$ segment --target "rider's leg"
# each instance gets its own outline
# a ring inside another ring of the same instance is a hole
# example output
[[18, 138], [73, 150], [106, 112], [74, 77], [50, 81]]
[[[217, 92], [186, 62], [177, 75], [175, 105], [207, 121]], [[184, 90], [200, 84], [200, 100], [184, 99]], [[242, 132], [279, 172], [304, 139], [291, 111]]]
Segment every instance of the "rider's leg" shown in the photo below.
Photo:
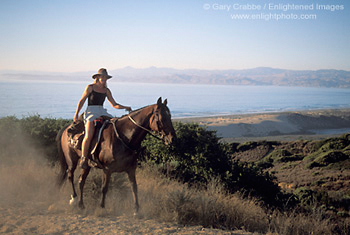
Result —
[[85, 134], [84, 138], [82, 142], [82, 157], [80, 163], [80, 167], [84, 169], [86, 169], [88, 166], [88, 158], [90, 143], [93, 137], [94, 131], [94, 125], [93, 121], [90, 121], [85, 124]]

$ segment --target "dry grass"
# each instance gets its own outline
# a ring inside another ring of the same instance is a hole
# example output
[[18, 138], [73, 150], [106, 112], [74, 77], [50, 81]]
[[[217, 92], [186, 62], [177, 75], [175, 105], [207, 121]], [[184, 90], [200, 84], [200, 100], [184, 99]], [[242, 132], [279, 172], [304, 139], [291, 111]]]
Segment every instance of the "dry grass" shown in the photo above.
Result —
[[[151, 219], [156, 219], [162, 222], [170, 222], [185, 225], [201, 225], [208, 228], [218, 228], [227, 230], [242, 229], [249, 231], [263, 233], [268, 232], [268, 222], [266, 214], [262, 208], [258, 206], [252, 201], [243, 199], [238, 195], [227, 195], [218, 182], [214, 180], [209, 183], [206, 190], [195, 189], [174, 180], [170, 180], [163, 176], [150, 166], [146, 166], [141, 169], [138, 169], [137, 176], [139, 192], [139, 197], [141, 209], [141, 216]], [[111, 213], [118, 215], [123, 214], [131, 214], [133, 207], [132, 197], [129, 183], [125, 174], [114, 174], [107, 197], [106, 207], [109, 215]], [[94, 171], [86, 185], [87, 204], [96, 205], [95, 214], [101, 213], [97, 207], [100, 197], [99, 189], [100, 183], [100, 178]]]
[[[176, 223], [184, 225], [201, 225], [208, 228], [217, 228], [227, 230], [232, 230], [239, 229], [264, 234], [268, 233], [275, 234], [349, 234], [349, 220], [336, 221], [326, 217], [322, 210], [316, 210], [312, 215], [304, 215], [296, 212], [292, 213], [282, 213], [275, 211], [268, 213], [265, 209], [261, 207], [253, 200], [243, 199], [239, 194], [231, 195], [227, 194], [217, 180], [213, 180], [207, 185], [207, 189], [196, 189], [176, 181], [169, 179], [157, 172], [155, 168], [149, 166], [145, 166], [138, 170], [137, 176], [139, 188], [139, 194], [141, 209], [141, 214], [144, 218], [151, 219], [155, 219], [162, 222], [167, 222]], [[107, 196], [107, 206], [108, 214], [131, 214], [133, 207], [131, 192], [126, 175], [122, 174], [115, 174], [111, 186], [111, 190]], [[98, 181], [96, 177], [92, 176], [92, 181], [95, 181], [94, 189], [97, 189]], [[94, 193], [94, 205], [98, 204], [96, 200], [100, 195]]]
[[[146, 219], [155, 219], [162, 222], [167, 222], [185, 225], [199, 225], [227, 230], [239, 229], [257, 233], [290, 234], [350, 234], [350, 218], [342, 220], [332, 220], [325, 215], [322, 210], [316, 210], [313, 214], [306, 216], [295, 212], [290, 214], [275, 212], [269, 213], [254, 201], [241, 198], [239, 194], [231, 195], [227, 194], [218, 180], [213, 180], [207, 185], [207, 189], [197, 189], [167, 178], [159, 173], [153, 166], [143, 166], [137, 173], [141, 211], [141, 215]], [[0, 193], [1, 205], [21, 207], [36, 202], [40, 202], [44, 205], [35, 209], [39, 211], [52, 204], [56, 208], [55, 213], [76, 213], [84, 215], [92, 215], [108, 218], [126, 214], [133, 214], [133, 205], [130, 187], [126, 174], [114, 174], [107, 197], [106, 209], [99, 208], [101, 178], [100, 177], [100, 170], [92, 170], [86, 185], [85, 196], [86, 211], [76, 210], [70, 211], [67, 207], [70, 191], [69, 183], [59, 193], [54, 187], [54, 171], [34, 151], [24, 157], [6, 158], [2, 157], [2, 164], [0, 164], [0, 185], [2, 189]]]
[[161, 176], [155, 171], [146, 168], [139, 172], [140, 191], [145, 195], [141, 195], [141, 200], [143, 207], [143, 212], [147, 215], [151, 215], [155, 218], [161, 218], [167, 221], [175, 222], [186, 225], [201, 225], [205, 227], [209, 227], [225, 229], [239, 229], [243, 228], [248, 231], [265, 232], [268, 226], [268, 222], [263, 209], [255, 205], [253, 201], [245, 200], [241, 199], [239, 195], [227, 195], [218, 182], [214, 180], [208, 185], [206, 190], [194, 189], [175, 181], [171, 181]]
[[333, 227], [330, 223], [330, 220], [324, 220], [314, 217], [314, 215], [308, 216], [297, 214], [292, 213], [288, 214], [287, 213], [283, 214], [275, 212], [271, 216], [270, 222], [270, 226], [269, 230], [274, 233], [287, 235], [302, 234], [334, 234], [332, 231]]

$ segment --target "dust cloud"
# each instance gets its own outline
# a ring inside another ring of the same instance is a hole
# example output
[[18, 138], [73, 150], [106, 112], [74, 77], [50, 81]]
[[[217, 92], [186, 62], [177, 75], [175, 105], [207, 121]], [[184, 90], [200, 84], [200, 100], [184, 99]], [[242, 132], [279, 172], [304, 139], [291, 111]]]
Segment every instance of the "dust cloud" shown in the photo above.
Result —
[[58, 190], [55, 184], [56, 173], [42, 152], [35, 147], [32, 140], [21, 133], [17, 133], [14, 135], [16, 139], [8, 140], [6, 135], [2, 135], [0, 138], [0, 144], [2, 149], [0, 155], [0, 199], [0, 206], [23, 206], [32, 203], [49, 203], [58, 198], [56, 198]]
[[[72, 191], [71, 184], [66, 180], [61, 189], [57, 184], [57, 179], [60, 168], [58, 162], [54, 164], [48, 160], [47, 156], [35, 144], [33, 140], [21, 133], [16, 133], [16, 140], [7, 140], [4, 136], [0, 137], [0, 144], [3, 148], [0, 154], [0, 206], [5, 207], [36, 207], [42, 210], [57, 208], [70, 210], [69, 201]], [[124, 174], [113, 174], [106, 202], [115, 211], [121, 211], [130, 210], [126, 204], [131, 202], [120, 198], [132, 197], [129, 183]], [[85, 184], [84, 195], [84, 202], [88, 212], [86, 213], [94, 213], [99, 204], [101, 195], [101, 171], [96, 169], [92, 169]], [[77, 193], [79, 193], [78, 180], [80, 170], [78, 167], [75, 172], [75, 182]]]
[[[231, 232], [214, 229], [208, 229], [201, 226], [182, 226], [175, 223], [167, 223], [159, 221], [167, 213], [173, 214], [172, 210], [161, 204], [161, 197], [170, 195], [167, 189], [173, 188], [166, 179], [160, 181], [152, 178], [150, 174], [141, 170], [138, 175], [139, 183], [139, 192], [142, 215], [136, 219], [133, 215], [133, 200], [130, 185], [125, 173], [113, 173], [106, 199], [106, 208], [102, 210], [99, 206], [101, 194], [101, 170], [92, 169], [87, 179], [84, 192], [85, 210], [70, 206], [69, 201], [71, 193], [71, 185], [67, 182], [60, 188], [56, 185], [59, 168], [48, 161], [43, 151], [38, 148], [32, 140], [21, 133], [9, 135], [3, 132], [0, 136], [0, 233], [19, 234], [131, 234], [228, 234]], [[80, 169], [76, 169], [76, 180], [77, 181]]]

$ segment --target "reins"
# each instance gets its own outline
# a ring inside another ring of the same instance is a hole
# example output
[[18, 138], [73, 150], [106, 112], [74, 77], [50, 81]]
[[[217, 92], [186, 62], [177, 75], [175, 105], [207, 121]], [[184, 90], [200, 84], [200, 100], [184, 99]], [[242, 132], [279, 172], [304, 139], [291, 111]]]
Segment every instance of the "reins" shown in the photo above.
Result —
[[155, 134], [150, 130], [144, 127], [139, 124], [129, 115], [128, 116], [128, 117], [132, 122], [134, 124], [138, 127], [144, 130], [150, 134], [152, 136], [162, 141], [163, 141], [163, 139], [157, 135]]
[[112, 120], [111, 122], [113, 126], [114, 130], [115, 133], [117, 138], [120, 139], [120, 140], [124, 146], [131, 150], [135, 151], [137, 151], [133, 149], [127, 144], [125, 142], [120, 136], [118, 131], [116, 127], [116, 123], [117, 119], [116, 120]]
[[[162, 138], [158, 136], [153, 133], [152, 132], [152, 131], [144, 127], [139, 124], [129, 115], [128, 116], [128, 117], [131, 121], [133, 124], [149, 133], [152, 136], [162, 141], [165, 141]], [[116, 120], [112, 120], [111, 122], [113, 126], [114, 131], [116, 135], [126, 147], [132, 150], [134, 150], [124, 142], [120, 136], [118, 131], [116, 127]]]

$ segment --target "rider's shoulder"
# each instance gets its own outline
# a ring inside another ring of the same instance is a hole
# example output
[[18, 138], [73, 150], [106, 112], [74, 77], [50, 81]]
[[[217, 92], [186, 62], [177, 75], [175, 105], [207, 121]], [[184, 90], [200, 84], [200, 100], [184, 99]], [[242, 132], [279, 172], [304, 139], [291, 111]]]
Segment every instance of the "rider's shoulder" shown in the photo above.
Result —
[[92, 93], [93, 88], [93, 84], [89, 84], [89, 86], [88, 84], [85, 90], [90, 93], [91, 91]]

